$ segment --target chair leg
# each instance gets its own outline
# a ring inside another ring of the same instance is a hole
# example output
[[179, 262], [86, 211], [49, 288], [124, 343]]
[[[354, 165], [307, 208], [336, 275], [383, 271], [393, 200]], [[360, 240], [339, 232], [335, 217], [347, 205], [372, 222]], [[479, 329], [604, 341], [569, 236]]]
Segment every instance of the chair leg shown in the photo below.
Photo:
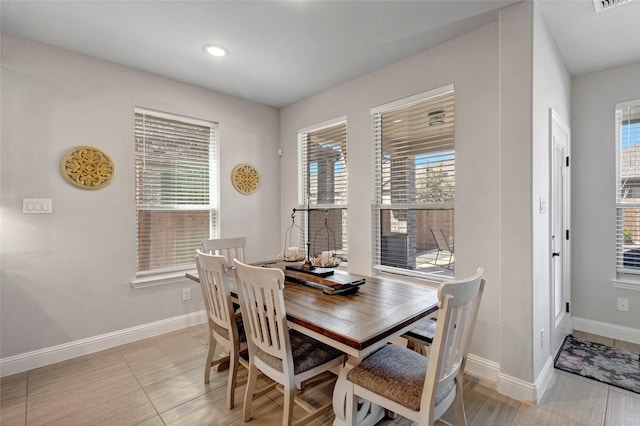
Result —
[[210, 383], [210, 372], [212, 365], [214, 354], [215, 356], [216, 341], [210, 332], [209, 343], [209, 347], [206, 360], [204, 376], [204, 383]]
[[238, 353], [234, 353], [232, 349], [230, 356], [230, 361], [228, 381], [227, 392], [227, 408], [231, 410], [234, 406], [235, 390], [239, 365]]
[[294, 397], [296, 388], [294, 387], [292, 388], [283, 390], [284, 396], [284, 405], [283, 422], [283, 426], [291, 426], [293, 423], [293, 419]]
[[428, 357], [430, 353], [430, 345], [424, 344], [419, 343], [410, 339], [407, 339], [407, 348], [419, 353]]
[[407, 339], [407, 348], [412, 350], [417, 351], [417, 347], [414, 341], [409, 339]]
[[255, 365], [251, 364], [250, 365], [246, 387], [244, 403], [243, 418], [245, 422], [251, 421], [252, 413], [252, 403], [256, 385], [257, 382], [258, 370]]
[[430, 356], [430, 352], [431, 346], [429, 345], [421, 345], [420, 352], [421, 354], [427, 356], [425, 357], [429, 357]]
[[464, 408], [462, 388], [463, 388], [461, 380], [458, 380], [456, 392], [456, 397], [452, 403], [452, 407], [454, 412], [454, 414], [456, 421], [456, 425], [461, 426], [466, 426], [467, 424], [466, 416]]

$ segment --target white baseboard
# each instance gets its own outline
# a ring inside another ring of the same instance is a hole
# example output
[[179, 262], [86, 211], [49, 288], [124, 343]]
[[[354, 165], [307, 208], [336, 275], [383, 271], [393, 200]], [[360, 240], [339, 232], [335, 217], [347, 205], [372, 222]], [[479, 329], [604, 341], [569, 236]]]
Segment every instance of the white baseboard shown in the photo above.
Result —
[[500, 364], [471, 354], [468, 354], [465, 372], [485, 380], [485, 384], [491, 384], [496, 391], [509, 397], [521, 401], [536, 404], [541, 398], [544, 393], [553, 382], [554, 375], [553, 364], [553, 360], [550, 356], [534, 384], [502, 373], [500, 371]]
[[539, 403], [542, 398], [544, 394], [553, 384], [555, 380], [554, 357], [549, 356], [543, 368], [535, 382], [536, 392], [536, 403]]
[[627, 327], [581, 318], [573, 317], [573, 326], [575, 330], [581, 331], [601, 336], [615, 339], [633, 343], [640, 344], [640, 329]]
[[124, 344], [173, 331], [206, 322], [206, 311], [201, 311], [162, 320], [92, 337], [5, 358], [0, 359], [0, 377], [3, 377], [62, 361], [85, 355]]
[[496, 390], [500, 393], [514, 399], [525, 402], [534, 403], [537, 401], [537, 390], [535, 384], [504, 374], [500, 373], [498, 379]]
[[467, 361], [465, 367], [465, 372], [477, 377], [488, 380], [490, 382], [497, 383], [500, 370], [500, 364], [477, 356], [473, 354], [469, 353], [467, 357]]

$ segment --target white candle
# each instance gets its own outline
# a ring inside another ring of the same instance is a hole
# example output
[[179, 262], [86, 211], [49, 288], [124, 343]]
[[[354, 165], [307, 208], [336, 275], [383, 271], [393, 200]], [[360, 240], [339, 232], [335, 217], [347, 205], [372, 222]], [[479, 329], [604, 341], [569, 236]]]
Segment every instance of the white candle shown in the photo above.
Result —
[[321, 255], [321, 261], [323, 265], [328, 265], [329, 263], [329, 259], [331, 258], [331, 254], [330, 251], [323, 251]]
[[296, 258], [298, 255], [299, 251], [298, 247], [289, 247], [286, 251], [286, 257], [291, 258]]

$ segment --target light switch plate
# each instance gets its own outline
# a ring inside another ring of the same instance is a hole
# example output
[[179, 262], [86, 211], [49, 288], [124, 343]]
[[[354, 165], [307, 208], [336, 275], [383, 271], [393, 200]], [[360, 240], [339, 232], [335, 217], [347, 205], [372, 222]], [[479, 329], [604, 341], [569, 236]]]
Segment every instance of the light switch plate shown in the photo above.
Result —
[[23, 214], [52, 214], [52, 199], [28, 199], [24, 198], [23, 201]]
[[545, 197], [544, 196], [540, 196], [542, 197], [539, 197], [539, 210], [540, 214], [546, 214], [547, 212], [547, 201]]

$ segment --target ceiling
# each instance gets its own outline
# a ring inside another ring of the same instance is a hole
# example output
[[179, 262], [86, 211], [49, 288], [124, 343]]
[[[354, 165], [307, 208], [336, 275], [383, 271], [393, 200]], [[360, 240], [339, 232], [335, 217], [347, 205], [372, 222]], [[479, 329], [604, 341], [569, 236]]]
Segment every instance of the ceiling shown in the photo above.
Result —
[[[51, 1], [22, 1], [0, 0], [0, 27], [3, 32], [95, 57], [275, 107], [281, 107], [436, 45], [495, 20], [499, 9], [515, 2], [508, 0], [336, 1], [293, 0], [285, 1]], [[595, 14], [592, 0], [538, 0], [539, 7], [572, 75], [578, 75], [627, 63], [640, 62], [640, 1], [630, 2], [608, 11]], [[207, 55], [203, 49], [206, 44], [219, 44], [228, 49], [229, 55], [220, 59]]]

